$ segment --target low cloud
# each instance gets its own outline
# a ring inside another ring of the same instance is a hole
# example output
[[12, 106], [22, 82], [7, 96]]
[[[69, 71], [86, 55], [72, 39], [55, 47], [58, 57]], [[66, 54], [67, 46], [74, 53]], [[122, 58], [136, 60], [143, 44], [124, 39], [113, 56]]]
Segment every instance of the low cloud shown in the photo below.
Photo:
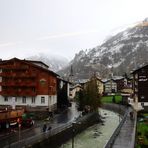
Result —
[[87, 31], [73, 32], [66, 33], [60, 34], [49, 35], [42, 37], [36, 40], [43, 40], [54, 39], [67, 37], [78, 36], [87, 34], [96, 33], [100, 31], [98, 30], [89, 30]]
[[17, 41], [19, 42], [12, 42], [0, 43], [0, 47], [15, 46], [16, 44], [20, 44], [24, 42], [20, 41]]

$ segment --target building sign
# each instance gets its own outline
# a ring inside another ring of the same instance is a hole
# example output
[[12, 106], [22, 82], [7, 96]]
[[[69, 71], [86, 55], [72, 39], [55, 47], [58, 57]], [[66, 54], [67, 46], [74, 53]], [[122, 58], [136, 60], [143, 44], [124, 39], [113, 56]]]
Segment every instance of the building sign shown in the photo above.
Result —
[[139, 76], [139, 80], [137, 81], [141, 82], [145, 82], [148, 81], [148, 80], [147, 76]]
[[148, 76], [146, 75], [140, 75], [138, 81], [138, 98], [139, 102], [148, 102], [148, 90], [147, 92], [148, 84]]

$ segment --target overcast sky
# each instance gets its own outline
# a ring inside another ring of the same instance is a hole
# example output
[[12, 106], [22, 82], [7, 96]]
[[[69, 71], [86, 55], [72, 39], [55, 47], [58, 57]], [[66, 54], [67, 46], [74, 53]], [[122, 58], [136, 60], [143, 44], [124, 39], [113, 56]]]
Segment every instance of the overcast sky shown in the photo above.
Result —
[[0, 0], [0, 58], [5, 59], [13, 57], [24, 58], [28, 56], [33, 55], [40, 53], [50, 54], [50, 53], [64, 56], [70, 59], [75, 55], [78, 51], [92, 48], [100, 45], [103, 40], [114, 32], [130, 25], [131, 24], [141, 21], [148, 16], [148, 0]]

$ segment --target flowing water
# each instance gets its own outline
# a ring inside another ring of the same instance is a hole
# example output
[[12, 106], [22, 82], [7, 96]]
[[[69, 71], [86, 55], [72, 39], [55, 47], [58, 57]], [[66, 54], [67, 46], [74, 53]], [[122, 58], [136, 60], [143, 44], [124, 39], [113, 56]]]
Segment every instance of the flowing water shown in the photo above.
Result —
[[[81, 133], [75, 136], [74, 139], [74, 148], [103, 148], [111, 136], [118, 125], [119, 123], [119, 115], [113, 112], [106, 110], [100, 109], [100, 113], [103, 118], [104, 116], [104, 123], [102, 124], [103, 123], [96, 124], [90, 127]], [[64, 144], [59, 148], [71, 148], [72, 146], [72, 140], [70, 140], [66, 143]]]

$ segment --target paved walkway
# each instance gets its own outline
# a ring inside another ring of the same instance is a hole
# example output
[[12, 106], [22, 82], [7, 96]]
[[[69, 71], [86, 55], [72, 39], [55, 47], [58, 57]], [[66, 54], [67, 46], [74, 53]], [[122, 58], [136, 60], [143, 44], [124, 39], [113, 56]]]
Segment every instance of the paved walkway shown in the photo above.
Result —
[[136, 116], [132, 121], [130, 118], [130, 114], [129, 114], [131, 110], [131, 108], [129, 108], [128, 113], [128, 115], [121, 129], [119, 134], [116, 139], [112, 147], [113, 148], [134, 148], [135, 139], [135, 135], [136, 121]]

